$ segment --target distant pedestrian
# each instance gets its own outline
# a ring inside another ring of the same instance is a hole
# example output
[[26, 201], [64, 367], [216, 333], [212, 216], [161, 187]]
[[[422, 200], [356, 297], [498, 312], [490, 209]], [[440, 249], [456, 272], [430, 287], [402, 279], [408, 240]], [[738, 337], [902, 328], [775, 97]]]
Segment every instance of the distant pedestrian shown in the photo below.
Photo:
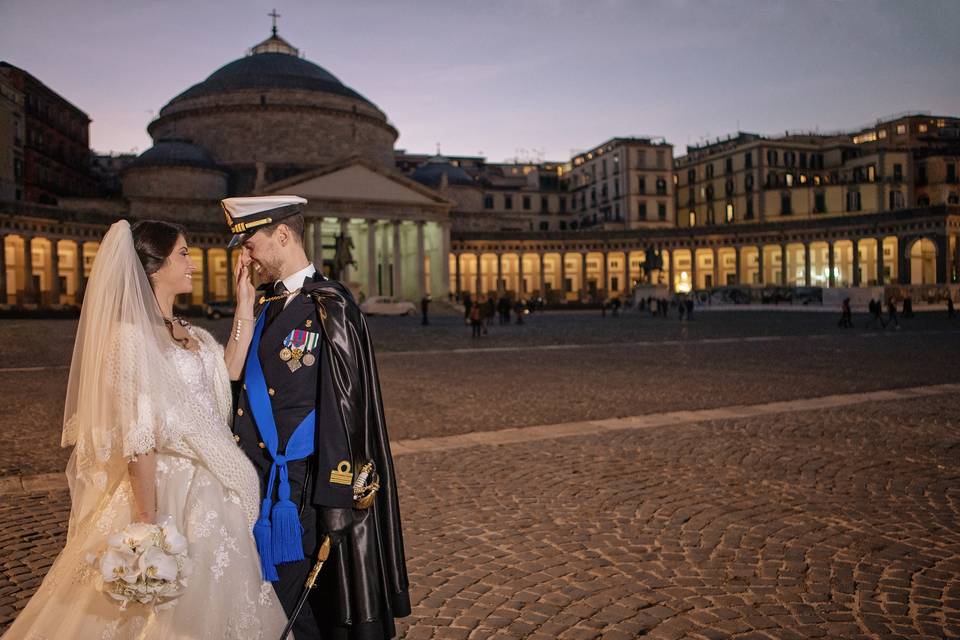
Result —
[[686, 301], [685, 301], [687, 316], [688, 321], [692, 320], [692, 316], [694, 308], [694, 301], [692, 297], [688, 297]]
[[502, 295], [499, 299], [497, 305], [497, 311], [499, 315], [499, 325], [510, 324], [510, 314], [511, 304], [509, 299], [506, 295]]
[[615, 297], [611, 302], [611, 312], [614, 317], [618, 316], [618, 313], [621, 306], [621, 302], [619, 297]]
[[479, 304], [471, 307], [469, 318], [472, 329], [472, 338], [477, 338], [481, 337], [482, 325], [482, 311]]
[[524, 301], [518, 299], [515, 304], [514, 309], [516, 316], [516, 324], [524, 324], [524, 318], [526, 307]]
[[869, 317], [865, 328], [877, 328], [877, 324], [881, 328], [885, 328], [885, 323], [882, 317], [882, 302], [879, 300], [874, 300], [872, 297], [868, 305]]
[[471, 297], [469, 293], [465, 292], [463, 295], [463, 302], [465, 310], [465, 319], [469, 320], [471, 315], [471, 311], [473, 304]]
[[496, 304], [492, 295], [489, 295], [486, 300], [483, 307], [482, 320], [482, 334], [487, 336], [488, 330], [491, 325], [496, 312]]
[[895, 298], [889, 297], [887, 309], [888, 313], [887, 324], [891, 324], [898, 330], [900, 327], [897, 316], [897, 310]]
[[903, 311], [902, 315], [906, 318], [912, 318], [914, 314], [913, 315], [912, 302], [912, 298], [908, 297], [903, 300]]
[[853, 328], [852, 317], [852, 312], [850, 302], [850, 297], [843, 299], [842, 306], [841, 317], [838, 326], [842, 328]]

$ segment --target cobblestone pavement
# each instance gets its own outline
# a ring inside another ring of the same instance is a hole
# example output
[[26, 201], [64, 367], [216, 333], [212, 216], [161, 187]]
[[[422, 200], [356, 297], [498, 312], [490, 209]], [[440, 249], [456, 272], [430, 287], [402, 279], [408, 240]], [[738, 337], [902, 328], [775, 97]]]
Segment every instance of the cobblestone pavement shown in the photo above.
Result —
[[[397, 460], [415, 610], [401, 626], [405, 638], [751, 638], [960, 638], [960, 424], [956, 392], [920, 397], [742, 418], [706, 420], [691, 412], [683, 423], [555, 438], [568, 424], [536, 429], [536, 439], [485, 445], [431, 450], [431, 436], [760, 403], [957, 381], [958, 326], [924, 313], [896, 333], [837, 332], [832, 317], [817, 315], [709, 314], [687, 325], [626, 317], [620, 325], [580, 314], [537, 317], [538, 326], [495, 328], [479, 351], [452, 351], [471, 344], [454, 319], [440, 318], [431, 327], [374, 318], [388, 420], [394, 439], [416, 439]], [[0, 632], [34, 591], [63, 541], [70, 500], [59, 479], [66, 453], [57, 448], [66, 369], [10, 370], [25, 367], [61, 367], [69, 362], [73, 323], [0, 323], [0, 391], [5, 401], [0, 409], [0, 486], [22, 475], [28, 491], [0, 491]], [[30, 345], [39, 326], [45, 340]]]

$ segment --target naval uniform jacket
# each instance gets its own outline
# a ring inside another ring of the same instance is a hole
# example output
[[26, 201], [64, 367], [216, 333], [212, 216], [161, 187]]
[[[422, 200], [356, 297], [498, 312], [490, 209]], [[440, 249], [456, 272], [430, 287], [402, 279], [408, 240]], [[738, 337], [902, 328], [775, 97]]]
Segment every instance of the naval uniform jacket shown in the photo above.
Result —
[[[258, 352], [275, 417], [281, 453], [298, 424], [311, 410], [316, 409], [315, 452], [305, 459], [288, 463], [292, 501], [299, 505], [306, 561], [278, 565], [279, 581], [274, 586], [289, 616], [295, 606], [324, 535], [330, 534], [334, 546], [293, 632], [298, 638], [342, 638], [352, 640], [379, 640], [395, 636], [394, 618], [410, 615], [410, 605], [395, 475], [383, 414], [377, 370], [366, 323], [348, 288], [319, 274], [307, 279], [303, 288], [263, 330]], [[272, 461], [262, 442], [249, 409], [246, 389], [239, 385], [233, 430], [236, 440], [254, 464], [261, 479], [261, 496], [265, 490]], [[293, 372], [280, 356], [285, 338], [295, 330], [319, 333], [312, 366], [303, 365]], [[367, 510], [353, 509], [352, 483], [364, 462], [373, 460], [381, 486], [373, 505]]]

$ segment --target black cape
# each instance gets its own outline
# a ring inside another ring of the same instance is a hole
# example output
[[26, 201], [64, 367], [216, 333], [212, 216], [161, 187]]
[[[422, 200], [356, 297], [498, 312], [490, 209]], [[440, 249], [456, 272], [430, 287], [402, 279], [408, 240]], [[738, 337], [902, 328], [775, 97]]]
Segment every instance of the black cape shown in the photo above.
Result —
[[341, 623], [352, 626], [378, 620], [392, 628], [392, 620], [383, 620], [384, 615], [397, 619], [411, 614], [396, 478], [383, 411], [377, 366], [365, 320], [348, 289], [334, 280], [321, 280], [306, 284], [301, 291], [315, 302], [324, 340], [318, 394], [318, 424], [340, 424], [342, 429], [317, 429], [317, 453], [341, 449], [344, 443], [354, 471], [358, 470], [369, 460], [374, 461], [381, 487], [372, 506], [364, 511], [336, 506], [338, 500], [324, 498], [330, 494], [329, 477], [320, 472], [315, 475], [313, 501], [334, 544], [324, 572], [333, 579], [320, 586], [335, 600]]

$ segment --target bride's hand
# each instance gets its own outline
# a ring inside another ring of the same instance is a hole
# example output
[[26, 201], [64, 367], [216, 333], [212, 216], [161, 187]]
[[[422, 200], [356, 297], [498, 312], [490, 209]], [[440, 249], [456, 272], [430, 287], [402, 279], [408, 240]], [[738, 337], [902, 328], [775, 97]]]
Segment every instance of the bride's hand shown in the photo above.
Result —
[[243, 249], [235, 267], [235, 289], [237, 297], [237, 311], [238, 316], [248, 317], [252, 316], [253, 305], [255, 297], [256, 291], [250, 276], [250, 258], [246, 249]]

